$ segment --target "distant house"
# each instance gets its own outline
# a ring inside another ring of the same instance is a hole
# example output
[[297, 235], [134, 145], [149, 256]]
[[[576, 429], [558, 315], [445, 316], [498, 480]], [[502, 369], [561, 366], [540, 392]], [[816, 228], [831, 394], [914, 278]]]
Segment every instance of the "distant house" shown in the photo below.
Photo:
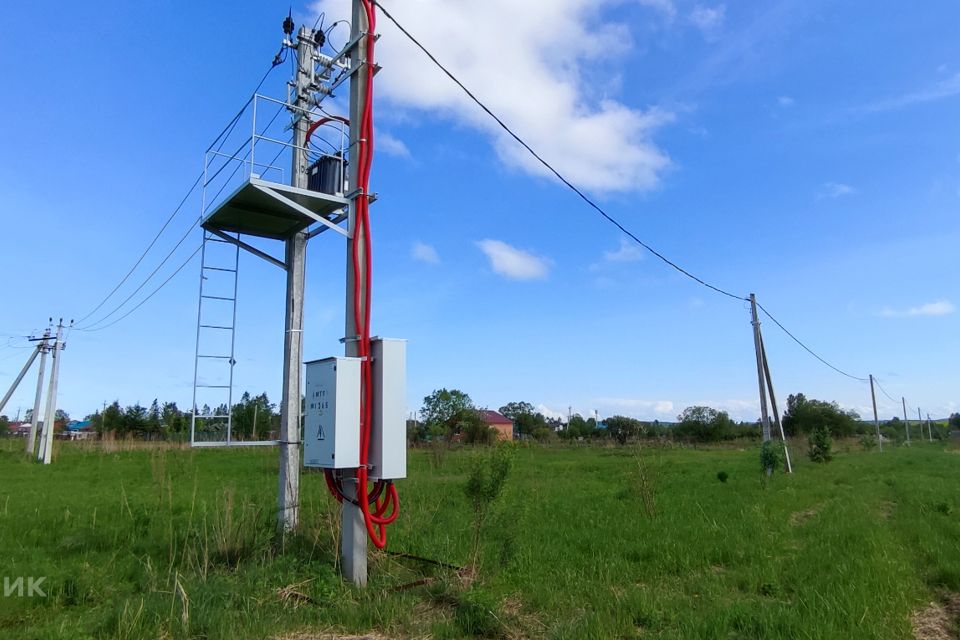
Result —
[[63, 439], [76, 440], [86, 439], [97, 434], [93, 427], [92, 421], [88, 420], [82, 421], [72, 421], [68, 423], [59, 437]]
[[514, 440], [514, 425], [513, 421], [498, 412], [490, 410], [480, 410], [481, 417], [485, 424], [496, 431], [498, 440]]
[[9, 426], [9, 435], [16, 437], [26, 437], [29, 435], [30, 427], [30, 422], [11, 422]]

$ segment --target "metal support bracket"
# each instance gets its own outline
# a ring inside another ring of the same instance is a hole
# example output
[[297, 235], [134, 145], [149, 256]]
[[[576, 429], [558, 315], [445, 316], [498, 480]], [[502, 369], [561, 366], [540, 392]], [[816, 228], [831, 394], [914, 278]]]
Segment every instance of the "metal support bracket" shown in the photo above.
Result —
[[216, 229], [209, 229], [208, 231], [216, 236], [241, 248], [285, 270], [287, 266], [285, 263], [266, 253], [236, 238], [234, 238]]
[[349, 238], [350, 234], [329, 220], [313, 212], [294, 201], [270, 189], [257, 184], [250, 183], [257, 189], [262, 192], [279, 201], [301, 214], [332, 229], [345, 237]]

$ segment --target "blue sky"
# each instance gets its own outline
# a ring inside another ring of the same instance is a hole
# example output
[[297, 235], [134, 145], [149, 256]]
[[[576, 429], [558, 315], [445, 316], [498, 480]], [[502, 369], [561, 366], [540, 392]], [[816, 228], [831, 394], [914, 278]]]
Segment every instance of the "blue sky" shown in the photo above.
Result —
[[[867, 2], [716, 3], [675, 0], [444, 3], [384, 2], [432, 51], [552, 162], [642, 239], [705, 280], [744, 295], [752, 292], [785, 325], [830, 362], [858, 376], [876, 375], [890, 394], [939, 417], [958, 408], [955, 361], [960, 343], [956, 265], [960, 228], [960, 45], [955, 36], [960, 6], [944, 1], [883, 7]], [[409, 339], [409, 409], [436, 387], [458, 387], [487, 407], [522, 399], [549, 410], [671, 419], [690, 404], [709, 404], [748, 420], [758, 415], [756, 369], [747, 308], [682, 277], [634, 245], [529, 160], [382, 18], [377, 89], [378, 146], [373, 175], [375, 254], [373, 333]], [[27, 353], [22, 335], [43, 329], [49, 316], [79, 318], [89, 312], [128, 270], [203, 167], [203, 151], [250, 93], [279, 46], [285, 3], [237, 2], [228, 14], [207, 3], [142, 3], [10, 5], [0, 26], [0, 63], [5, 81], [5, 117], [0, 121], [3, 321], [0, 325], [0, 381], [13, 379]], [[78, 417], [107, 401], [148, 403], [155, 397], [190, 405], [199, 267], [194, 261], [137, 312], [101, 332], [72, 332], [63, 362], [59, 404]], [[238, 389], [279, 396], [284, 274], [246, 255], [241, 259], [236, 378]], [[305, 359], [338, 354], [342, 349], [344, 242], [327, 233], [311, 242], [308, 258]], [[826, 369], [767, 321], [763, 331], [781, 405], [790, 392], [833, 401], [867, 414], [869, 388]], [[117, 305], [145, 278], [199, 214], [199, 197], [193, 197], [131, 278], [94, 318]], [[297, 21], [346, 17], [346, 2], [294, 6]], [[196, 231], [130, 305], [170, 274], [200, 243]], [[285, 64], [272, 73], [262, 91], [281, 96], [291, 69]], [[31, 382], [12, 399], [6, 414], [32, 405]], [[899, 406], [879, 394], [881, 417], [899, 414]]]

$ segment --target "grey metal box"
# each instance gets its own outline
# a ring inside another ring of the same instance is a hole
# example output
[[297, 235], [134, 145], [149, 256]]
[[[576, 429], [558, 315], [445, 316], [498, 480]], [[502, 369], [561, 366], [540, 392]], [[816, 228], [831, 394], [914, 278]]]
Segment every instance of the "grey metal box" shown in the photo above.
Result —
[[372, 371], [374, 392], [369, 459], [369, 478], [374, 479], [397, 479], [406, 477], [407, 457], [406, 422], [406, 341], [402, 339], [372, 338]]
[[361, 364], [360, 358], [333, 357], [306, 363], [304, 429], [304, 465], [310, 467], [333, 468], [355, 468], [359, 466]]

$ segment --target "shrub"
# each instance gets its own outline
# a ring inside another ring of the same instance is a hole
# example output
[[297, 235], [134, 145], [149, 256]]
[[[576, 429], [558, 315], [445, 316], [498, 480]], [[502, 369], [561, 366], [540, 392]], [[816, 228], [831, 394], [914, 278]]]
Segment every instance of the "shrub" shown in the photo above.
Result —
[[821, 425], [816, 427], [810, 435], [808, 440], [809, 446], [808, 456], [813, 462], [822, 463], [828, 463], [832, 458], [832, 441], [829, 429], [826, 425]]
[[488, 451], [476, 455], [473, 459], [467, 482], [464, 488], [464, 492], [474, 511], [474, 555], [476, 556], [479, 546], [481, 531], [493, 504], [502, 494], [512, 463], [511, 449], [505, 443]]
[[866, 451], [871, 450], [877, 446], [877, 442], [876, 435], [867, 433], [864, 434], [859, 437], [859, 443], [862, 449]]
[[729, 477], [729, 474], [725, 471], [721, 470], [721, 471], [717, 473], [717, 479], [722, 483], [726, 483]]
[[761, 469], [766, 473], [771, 474], [779, 469], [783, 465], [782, 456], [782, 451], [779, 445], [770, 440], [761, 443], [760, 457]]

